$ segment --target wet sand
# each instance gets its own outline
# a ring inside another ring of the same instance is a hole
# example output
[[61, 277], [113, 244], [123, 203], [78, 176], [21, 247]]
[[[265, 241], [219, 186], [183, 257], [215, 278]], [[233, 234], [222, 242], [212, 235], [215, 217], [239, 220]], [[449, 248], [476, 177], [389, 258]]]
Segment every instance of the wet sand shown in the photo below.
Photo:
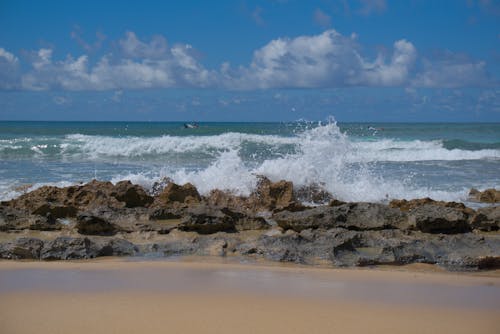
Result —
[[427, 266], [416, 266], [386, 269], [322, 269], [300, 266], [282, 266], [263, 263], [242, 264], [232, 261], [193, 258], [180, 261], [127, 261], [115, 259], [68, 262], [24, 262], [0, 261], [0, 333], [7, 333], [203, 333], [336, 333], [498, 333], [500, 325], [500, 275], [498, 271], [475, 274], [444, 273]]

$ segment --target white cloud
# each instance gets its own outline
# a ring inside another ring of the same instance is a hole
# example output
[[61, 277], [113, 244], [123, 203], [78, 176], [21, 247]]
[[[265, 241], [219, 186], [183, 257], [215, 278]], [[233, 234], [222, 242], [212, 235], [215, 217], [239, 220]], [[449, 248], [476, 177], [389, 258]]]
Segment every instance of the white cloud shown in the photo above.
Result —
[[441, 88], [450, 88], [474, 86], [490, 86], [492, 82], [488, 75], [486, 68], [486, 63], [483, 61], [474, 61], [465, 56], [452, 53], [449, 51], [432, 59], [423, 59], [423, 70], [416, 75], [413, 85], [418, 87]]
[[366, 60], [360, 53], [360, 49], [355, 38], [346, 37], [333, 30], [328, 30], [321, 34], [313, 36], [302, 36], [292, 39], [275, 39], [260, 49], [255, 51], [252, 62], [249, 67], [242, 67], [235, 73], [226, 67], [222, 70], [226, 77], [232, 76], [231, 87], [238, 87], [243, 89], [289, 87], [335, 87], [360, 85], [361, 86], [391, 86], [402, 85], [407, 81], [409, 72], [416, 58], [416, 48], [409, 42], [401, 40], [394, 43], [394, 52], [390, 62], [386, 62], [381, 54], [373, 61]]
[[176, 44], [170, 47], [163, 36], [154, 36], [148, 41], [141, 40], [132, 32], [128, 32], [117, 42], [119, 53], [103, 55], [97, 60], [86, 54], [75, 57], [69, 55], [62, 59], [55, 59], [52, 48], [43, 48], [33, 52], [26, 57], [32, 68], [21, 73], [18, 57], [0, 47], [0, 89], [47, 90], [51, 89], [72, 90], [114, 90], [183, 87], [204, 88], [224, 88], [235, 90], [278, 88], [323, 88], [371, 86], [381, 87], [440, 87], [449, 88], [469, 86], [493, 86], [495, 82], [488, 76], [486, 62], [476, 61], [450, 52], [418, 61], [416, 47], [409, 41], [402, 39], [394, 42], [390, 52], [381, 52], [374, 56], [368, 56], [362, 52], [364, 48], [359, 44], [356, 33], [345, 36], [332, 29], [317, 35], [305, 35], [292, 38], [280, 38], [273, 40], [254, 52], [251, 62], [246, 66], [233, 67], [227, 62], [222, 63], [218, 70], [209, 70], [199, 61], [196, 50], [190, 44]]
[[17, 57], [3, 48], [0, 48], [0, 89], [10, 89], [14, 88], [18, 85], [17, 81], [17, 77], [18, 67], [19, 61]]
[[167, 48], [166, 40], [162, 37], [153, 37], [149, 43], [141, 42], [133, 32], [127, 32], [125, 38], [119, 41], [124, 57], [118, 58], [103, 56], [95, 65], [89, 65], [89, 57], [85, 54], [75, 59], [71, 55], [60, 61], [52, 61], [52, 49], [41, 49], [33, 54], [31, 64], [34, 69], [22, 76], [22, 88], [33, 90], [43, 90], [53, 88], [59, 88], [67, 90], [102, 90], [180, 87], [205, 87], [213, 85], [215, 73], [207, 70], [199, 63], [195, 57], [193, 48], [189, 45], [175, 45], [171, 48]]
[[0, 58], [1, 60], [13, 65], [18, 63], [18, 58], [11, 53], [7, 51], [3, 48], [0, 48]]
[[126, 57], [133, 58], [138, 58], [159, 59], [163, 58], [167, 55], [168, 51], [167, 43], [166, 39], [162, 36], [158, 35], [153, 36], [150, 42], [146, 43], [139, 40], [134, 32], [127, 31], [124, 38], [119, 40], [119, 44], [123, 53]]

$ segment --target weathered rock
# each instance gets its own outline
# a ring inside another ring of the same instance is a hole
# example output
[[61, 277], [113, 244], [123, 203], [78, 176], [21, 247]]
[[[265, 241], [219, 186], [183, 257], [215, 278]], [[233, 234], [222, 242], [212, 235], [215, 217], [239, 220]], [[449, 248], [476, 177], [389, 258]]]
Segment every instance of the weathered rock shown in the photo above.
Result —
[[247, 201], [249, 207], [256, 211], [260, 211], [264, 210], [275, 211], [287, 210], [292, 211], [298, 211], [306, 208], [295, 198], [293, 188], [293, 183], [288, 181], [283, 180], [273, 183], [268, 178], [261, 176], [259, 179], [256, 190], [251, 194]]
[[149, 219], [154, 220], [177, 219], [181, 219], [184, 213], [180, 210], [168, 208], [160, 208], [159, 209], [155, 209], [150, 213], [149, 218]]
[[478, 190], [473, 188], [474, 189], [471, 189], [469, 193], [469, 197], [474, 200], [481, 202], [490, 203], [499, 203], [500, 201], [500, 191], [492, 188], [481, 191]]
[[138, 252], [138, 247], [132, 243], [128, 241], [123, 239], [114, 238], [109, 240], [103, 245], [101, 247], [98, 252], [98, 256], [135, 256]]
[[113, 224], [109, 222], [102, 218], [95, 216], [91, 214], [82, 214], [77, 217], [77, 221], [76, 228], [78, 233], [86, 235], [113, 235], [118, 232], [118, 228]]
[[308, 203], [321, 204], [325, 204], [330, 202], [335, 199], [332, 194], [327, 191], [324, 187], [318, 184], [314, 183], [306, 186], [297, 187], [299, 188], [294, 189], [294, 197], [299, 201]]
[[500, 228], [500, 206], [491, 207], [479, 208], [474, 215], [471, 220], [471, 226], [476, 229], [483, 231], [498, 231]]
[[113, 191], [111, 192], [111, 196], [115, 197], [119, 201], [124, 202], [126, 207], [130, 208], [139, 207], [145, 207], [152, 203], [154, 199], [146, 193], [144, 189], [138, 185], [134, 185], [129, 181], [122, 181], [117, 183], [114, 187]]
[[157, 196], [171, 183], [173, 183], [173, 180], [171, 178], [167, 177], [164, 177], [158, 181], [154, 182], [149, 192], [150, 195], [153, 196]]
[[52, 205], [48, 203], [45, 203], [40, 206], [32, 211], [32, 214], [43, 216], [47, 216], [48, 214], [55, 219], [60, 218], [71, 217], [75, 217], [78, 211], [76, 207], [69, 205]]
[[178, 229], [184, 231], [193, 231], [202, 234], [209, 234], [219, 232], [236, 232], [236, 220], [234, 216], [228, 214], [220, 210], [211, 208], [206, 206], [197, 206], [189, 209], [187, 216], [183, 218], [182, 222], [178, 225]]
[[62, 226], [50, 213], [45, 216], [46, 217], [38, 216], [34, 216], [29, 218], [30, 223], [29, 228], [31, 230], [50, 231], [54, 231], [61, 230]]
[[41, 260], [62, 260], [95, 258], [99, 255], [100, 249], [95, 242], [88, 238], [59, 237], [54, 240], [45, 243], [41, 251], [40, 256]]
[[169, 183], [161, 193], [156, 197], [155, 202], [155, 206], [163, 207], [168, 206], [174, 203], [195, 204], [200, 202], [201, 197], [196, 188], [191, 183], [187, 183], [181, 186], [177, 184], [173, 183]]
[[0, 258], [9, 259], [40, 259], [40, 253], [44, 243], [40, 239], [34, 238], [25, 237], [21, 237], [15, 239], [15, 240], [6, 244], [0, 245]]
[[463, 211], [467, 214], [472, 214], [474, 213], [472, 209], [468, 208], [462, 203], [457, 202], [453, 202], [437, 201], [427, 197], [428, 198], [424, 198], [408, 200], [403, 199], [398, 201], [397, 199], [390, 201], [389, 206], [393, 208], [398, 208], [402, 211], [406, 212], [427, 204], [439, 206], [459, 209]]
[[470, 231], [471, 227], [468, 223], [468, 217], [462, 210], [458, 209], [430, 204], [425, 204], [427, 205], [420, 206], [414, 209], [409, 212], [409, 221], [412, 226], [421, 231], [427, 233], [443, 233], [447, 234], [458, 233], [464, 233]]
[[337, 227], [341, 227], [351, 230], [370, 230], [393, 229], [399, 228], [404, 229], [408, 228], [407, 216], [399, 210], [390, 208], [382, 204], [368, 203], [349, 203], [332, 207], [328, 206], [322, 206], [298, 212], [291, 212], [285, 211], [277, 213], [272, 217], [282, 229], [291, 229], [298, 232], [310, 228], [315, 229], [319, 228], [326, 229]]

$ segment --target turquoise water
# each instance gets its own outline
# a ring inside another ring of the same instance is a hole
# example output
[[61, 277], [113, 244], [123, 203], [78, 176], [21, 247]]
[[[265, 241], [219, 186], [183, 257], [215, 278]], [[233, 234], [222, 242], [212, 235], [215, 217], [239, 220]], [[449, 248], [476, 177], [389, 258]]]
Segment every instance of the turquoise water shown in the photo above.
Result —
[[180, 183], [193, 182], [203, 193], [215, 188], [227, 189], [241, 194], [247, 194], [255, 187], [256, 175], [263, 174], [275, 180], [288, 179], [297, 184], [320, 183], [340, 199], [351, 200], [384, 201], [391, 198], [410, 198], [428, 196], [438, 199], [466, 201], [468, 190], [472, 187], [481, 188], [500, 187], [500, 123], [451, 124], [447, 123], [305, 123], [200, 123], [197, 129], [185, 129], [183, 123], [171, 122], [145, 123], [107, 122], [0, 122], [0, 199], [7, 199], [20, 194], [15, 188], [28, 184], [36, 187], [45, 184], [65, 185], [88, 181], [94, 178], [116, 181], [127, 179], [147, 187], [160, 178], [167, 176]]

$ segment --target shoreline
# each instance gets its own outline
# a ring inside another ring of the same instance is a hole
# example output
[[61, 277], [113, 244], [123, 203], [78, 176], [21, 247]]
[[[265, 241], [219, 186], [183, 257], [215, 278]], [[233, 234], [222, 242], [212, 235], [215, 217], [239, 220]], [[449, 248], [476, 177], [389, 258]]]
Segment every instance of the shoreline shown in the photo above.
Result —
[[328, 269], [305, 266], [283, 266], [272, 263], [238, 263], [196, 258], [179, 259], [175, 261], [130, 261], [115, 257], [95, 260], [44, 262], [0, 261], [0, 327], [11, 333], [109, 333], [115, 332], [126, 333], [166, 331], [188, 333], [233, 333], [280, 332], [303, 333], [340, 331], [344, 333], [401, 333], [442, 332], [465, 333], [475, 332], [494, 333], [497, 329], [497, 317], [500, 310], [500, 271], [489, 272], [489, 276], [428, 271], [424, 268], [405, 267], [405, 271], [373, 269]]

